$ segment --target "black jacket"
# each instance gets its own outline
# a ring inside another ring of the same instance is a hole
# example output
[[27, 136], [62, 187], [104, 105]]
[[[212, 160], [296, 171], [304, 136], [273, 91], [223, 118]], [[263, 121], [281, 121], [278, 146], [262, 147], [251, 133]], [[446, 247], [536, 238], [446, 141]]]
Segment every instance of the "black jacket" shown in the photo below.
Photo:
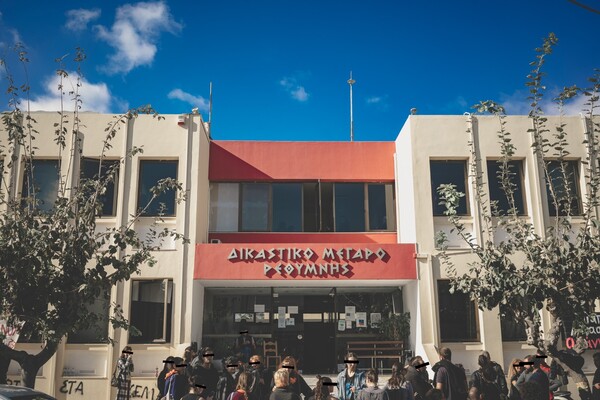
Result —
[[269, 400], [301, 400], [300, 396], [292, 391], [286, 388], [275, 388], [271, 394], [270, 395]]
[[249, 389], [249, 392], [252, 398], [256, 400], [268, 400], [270, 395], [268, 384], [271, 377], [270, 371], [262, 367], [255, 369], [251, 367], [249, 371], [253, 378], [252, 383]]
[[234, 392], [236, 385], [236, 381], [232, 375], [231, 375], [225, 370], [219, 379], [214, 396], [214, 400], [226, 400], [230, 393]]
[[424, 374], [420, 373], [416, 368], [412, 366], [408, 366], [407, 373], [405, 379], [411, 383], [413, 390], [415, 399], [423, 398], [427, 392], [433, 388]]
[[206, 386], [206, 391], [213, 393], [216, 391], [217, 384], [219, 380], [219, 372], [211, 363], [210, 368], [205, 368], [201, 363], [192, 368], [193, 370], [192, 374], [200, 380], [200, 383]]
[[[290, 384], [287, 389], [295, 393], [299, 396], [303, 394], [305, 398], [307, 398], [313, 395], [313, 392], [309, 385], [306, 382], [303, 377], [294, 370], [290, 371]], [[273, 378], [271, 381], [270, 387], [271, 391], [275, 386]]]
[[466, 398], [468, 394], [465, 370], [449, 361], [443, 359], [434, 365], [432, 368], [435, 373], [434, 382], [437, 382], [438, 374], [441, 368], [446, 370], [448, 378], [447, 383], [449, 387], [448, 388], [444, 387], [442, 390], [447, 400], [462, 400]]

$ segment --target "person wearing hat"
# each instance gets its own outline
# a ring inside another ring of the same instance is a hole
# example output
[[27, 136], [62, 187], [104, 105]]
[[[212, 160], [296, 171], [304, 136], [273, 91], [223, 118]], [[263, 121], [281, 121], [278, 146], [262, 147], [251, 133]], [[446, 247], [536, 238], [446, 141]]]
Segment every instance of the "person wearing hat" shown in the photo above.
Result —
[[186, 374], [186, 370], [187, 364], [184, 364], [183, 358], [179, 357], [175, 357], [173, 361], [174, 361], [175, 367], [166, 375], [165, 390], [165, 394], [170, 394], [174, 400], [179, 400], [187, 394], [189, 390], [189, 383], [188, 378]]

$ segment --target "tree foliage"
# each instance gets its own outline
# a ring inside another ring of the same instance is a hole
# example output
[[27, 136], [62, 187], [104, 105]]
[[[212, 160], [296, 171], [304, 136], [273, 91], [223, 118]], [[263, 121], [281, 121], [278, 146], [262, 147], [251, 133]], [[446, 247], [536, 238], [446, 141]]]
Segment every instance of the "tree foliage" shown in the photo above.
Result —
[[[477, 240], [468, 232], [456, 213], [459, 198], [465, 194], [458, 193], [454, 185], [442, 185], [438, 190], [454, 231], [469, 245], [475, 260], [468, 265], [468, 273], [459, 274], [447, 246], [447, 237], [440, 232], [437, 239], [442, 263], [448, 268], [452, 290], [469, 294], [482, 310], [498, 307], [503, 318], [513, 318], [527, 327], [528, 343], [554, 358], [569, 374], [577, 385], [583, 398], [589, 397], [589, 385], [581, 369], [583, 362], [582, 358], [573, 352], [561, 350], [558, 344], [561, 328], [572, 325], [574, 334], [578, 339], [577, 354], [583, 352], [586, 346], [585, 336], [586, 332], [585, 319], [594, 309], [594, 303], [600, 296], [600, 223], [598, 209], [600, 205], [600, 169], [597, 158], [599, 142], [600, 122], [597, 114], [600, 74], [596, 70], [587, 88], [567, 87], [553, 100], [559, 107], [561, 116], [566, 102], [578, 96], [587, 98], [585, 119], [587, 131], [583, 142], [587, 150], [586, 159], [582, 160], [586, 190], [581, 209], [577, 209], [578, 200], [569, 183], [573, 173], [567, 161], [569, 154], [569, 140], [582, 141], [578, 138], [570, 139], [562, 120], [556, 125], [550, 126], [541, 106], [545, 92], [543, 67], [558, 39], [551, 33], [536, 51], [537, 55], [528, 78], [531, 129], [513, 134], [532, 135], [531, 151], [550, 194], [549, 199], [555, 211], [545, 229], [536, 229], [529, 219], [520, 217], [515, 203], [516, 175], [510, 163], [516, 153], [512, 132], [508, 131], [504, 108], [496, 102], [484, 101], [475, 106], [477, 114], [491, 114], [497, 118], [498, 126], [497, 136], [500, 154], [498, 178], [509, 205], [508, 210], [501, 210], [487, 197], [474, 143], [470, 142], [470, 178], [475, 184], [474, 196], [481, 213], [483, 236]], [[544, 333], [540, 312], [544, 308], [551, 317], [551, 328]], [[493, 239], [500, 230], [505, 234], [505, 239], [498, 243]]]
[[[179, 202], [184, 196], [181, 184], [172, 179], [164, 179], [151, 189], [152, 198], [144, 208], [129, 216], [126, 224], [100, 230], [96, 223], [102, 208], [101, 198], [110, 183], [115, 181], [120, 165], [144, 149], [135, 147], [116, 163], [102, 165], [106, 154], [129, 120], [146, 113], [162, 119], [149, 105], [115, 115], [104, 131], [90, 134], [102, 143], [98, 170], [94, 177], [81, 178], [78, 169], [82, 159], [79, 109], [83, 101], [79, 93], [82, 84], [81, 63], [86, 57], [79, 48], [76, 53], [77, 72], [75, 77], [70, 77], [59, 58], [57, 73], [60, 78], [59, 90], [65, 103], [74, 104], [73, 111], [58, 111], [53, 135], [58, 163], [58, 196], [49, 208], [38, 195], [34, 163], [38, 158], [37, 138], [52, 133], [38, 126], [34, 114], [29, 112], [29, 84], [15, 85], [8, 61], [1, 60], [0, 64], [4, 69], [9, 99], [9, 110], [3, 113], [0, 134], [1, 185], [0, 196], [0, 316], [14, 326], [20, 322], [44, 344], [41, 352], [35, 354], [14, 350], [0, 343], [0, 359], [4, 368], [14, 359], [22, 366], [24, 384], [33, 388], [36, 373], [54, 354], [59, 343], [69, 334], [94, 327], [107, 316], [100, 312], [93, 312], [91, 306], [99, 299], [110, 300], [111, 287], [140, 273], [140, 268], [155, 265], [153, 251], [157, 243], [168, 236], [185, 240], [181, 235], [167, 229], [158, 230], [159, 216], [146, 236], [141, 237], [135, 229], [135, 223], [147, 208], [165, 191], [177, 191]], [[129, 328], [120, 305], [113, 303], [109, 318], [114, 328]], [[13, 174], [21, 164], [27, 189], [21, 194]], [[18, 62], [27, 71], [27, 54], [21, 46], [15, 46]], [[64, 89], [72, 78], [73, 90]], [[6, 369], [0, 374], [6, 380]]]

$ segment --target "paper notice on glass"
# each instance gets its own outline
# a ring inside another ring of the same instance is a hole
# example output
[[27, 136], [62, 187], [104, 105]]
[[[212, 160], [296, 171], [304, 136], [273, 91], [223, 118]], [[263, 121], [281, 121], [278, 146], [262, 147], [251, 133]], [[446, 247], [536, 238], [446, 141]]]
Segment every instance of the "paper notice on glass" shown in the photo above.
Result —
[[366, 317], [367, 319], [367, 313], [365, 312], [357, 312], [355, 313], [356, 321], [356, 327], [359, 328], [366, 328], [367, 326]]
[[371, 323], [371, 327], [378, 327], [381, 323], [381, 313], [371, 313], [370, 315]]
[[286, 318], [285, 323], [286, 321], [286, 326], [294, 326], [295, 324], [295, 318]]
[[345, 306], [345, 319], [348, 321], [354, 321], [355, 319], [355, 306]]
[[288, 306], [287, 308], [287, 312], [290, 314], [298, 314], [298, 306]]
[[286, 311], [286, 307], [278, 307], [278, 314], [281, 315], [285, 315]]
[[254, 312], [265, 312], [265, 305], [263, 304], [255, 304], [254, 307]]
[[346, 330], [351, 330], [352, 328], [353, 322], [351, 321], [346, 321]]
[[285, 328], [286, 326], [286, 319], [281, 317], [282, 316], [278, 316], [278, 328]]
[[346, 328], [346, 321], [344, 320], [339, 320], [338, 323], [338, 331], [344, 331]]

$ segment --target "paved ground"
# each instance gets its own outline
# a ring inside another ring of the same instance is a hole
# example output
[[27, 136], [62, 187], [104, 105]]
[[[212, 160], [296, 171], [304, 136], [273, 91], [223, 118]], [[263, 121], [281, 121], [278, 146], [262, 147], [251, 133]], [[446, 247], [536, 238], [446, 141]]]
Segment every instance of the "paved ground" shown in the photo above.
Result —
[[[310, 387], [313, 388], [316, 386], [317, 380], [316, 375], [305, 375], [303, 374], [302, 376]], [[379, 387], [383, 388], [383, 387], [390, 377], [390, 375], [380, 375], [379, 378]], [[337, 374], [324, 374], [320, 376], [326, 376], [331, 378], [333, 382], [336, 382], [337, 378]], [[338, 397], [337, 396], [337, 391], [334, 391], [334, 396]]]

